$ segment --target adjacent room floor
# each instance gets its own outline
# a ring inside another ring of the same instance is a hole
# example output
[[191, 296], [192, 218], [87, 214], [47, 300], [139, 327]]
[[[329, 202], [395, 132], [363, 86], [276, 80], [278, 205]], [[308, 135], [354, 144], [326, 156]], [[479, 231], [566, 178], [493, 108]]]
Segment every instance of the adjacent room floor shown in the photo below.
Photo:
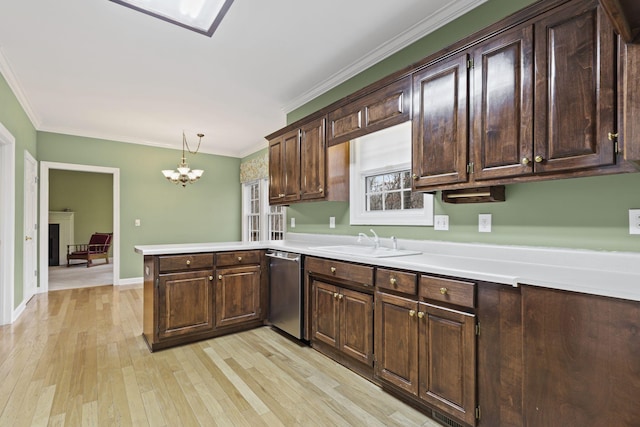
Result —
[[73, 264], [69, 267], [65, 265], [55, 266], [48, 267], [49, 281], [49, 291], [104, 285], [113, 285], [113, 264], [111, 259], [109, 264], [106, 264], [104, 260], [95, 260], [93, 266], [87, 268], [85, 263], [79, 263]]
[[378, 387], [310, 348], [289, 340], [269, 327], [265, 327], [152, 353], [148, 351], [142, 337], [142, 287], [136, 286], [107, 286], [71, 289], [35, 295], [15, 324], [0, 327], [0, 422], [1, 426], [86, 426], [91, 425], [160, 426], [439, 426], [434, 421], [384, 392]]

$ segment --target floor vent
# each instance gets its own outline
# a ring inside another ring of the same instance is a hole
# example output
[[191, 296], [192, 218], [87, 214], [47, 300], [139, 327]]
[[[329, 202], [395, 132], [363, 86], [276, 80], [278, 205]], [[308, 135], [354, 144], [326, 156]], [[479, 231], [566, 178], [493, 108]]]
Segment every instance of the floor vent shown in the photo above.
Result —
[[448, 427], [464, 427], [463, 425], [434, 410], [432, 412], [433, 419]]

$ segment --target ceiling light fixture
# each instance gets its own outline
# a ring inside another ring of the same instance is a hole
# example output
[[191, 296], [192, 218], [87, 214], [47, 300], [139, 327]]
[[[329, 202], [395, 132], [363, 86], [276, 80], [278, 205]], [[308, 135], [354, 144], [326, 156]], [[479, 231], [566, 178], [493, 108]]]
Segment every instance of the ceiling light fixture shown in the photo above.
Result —
[[116, 3], [146, 14], [207, 36], [211, 37], [221, 22], [223, 18], [233, 2], [233, 0], [109, 0]]
[[195, 151], [191, 151], [188, 145], [184, 131], [183, 132], [183, 144], [181, 161], [177, 167], [177, 171], [173, 170], [162, 170], [162, 173], [166, 179], [176, 184], [180, 183], [185, 188], [187, 183], [193, 183], [199, 180], [202, 175], [203, 175], [204, 171], [200, 169], [191, 170], [189, 166], [186, 162], [185, 151], [185, 145], [188, 152], [195, 155], [199, 151], [201, 140], [204, 134], [200, 133], [196, 135], [199, 137], [198, 145]]

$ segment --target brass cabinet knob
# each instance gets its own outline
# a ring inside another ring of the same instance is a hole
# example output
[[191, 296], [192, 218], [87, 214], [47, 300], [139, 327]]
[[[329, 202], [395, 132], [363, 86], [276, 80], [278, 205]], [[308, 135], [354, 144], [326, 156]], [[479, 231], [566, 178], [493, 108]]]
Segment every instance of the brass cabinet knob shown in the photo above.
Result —
[[521, 164], [524, 165], [528, 165], [530, 163], [530, 159], [527, 157], [523, 157], [521, 161]]
[[337, 299], [338, 298], [338, 294], [339, 293], [335, 292], [333, 294], [334, 299]]
[[415, 181], [416, 180], [418, 179], [418, 175], [417, 174], [413, 174], [412, 177]]
[[333, 273], [337, 272], [336, 271], [336, 268], [334, 267], [330, 267], [330, 271]]
[[237, 260], [238, 258], [238, 262], [241, 262], [242, 260], [242, 256], [238, 256]]
[[218, 280], [222, 280], [223, 276], [221, 274], [219, 275], [218, 276]]
[[539, 156], [536, 156], [534, 160], [535, 160], [536, 163], [540, 163], [543, 162], [544, 158], [542, 156], [538, 155]]
[[608, 135], [608, 139], [611, 141], [613, 141], [617, 139], [619, 135], [620, 134], [616, 133], [609, 132]]
[[409, 310], [409, 315], [410, 317], [414, 317], [416, 315], [416, 311], [414, 310]]
[[213, 276], [209, 276], [209, 280], [212, 281], [213, 280]]
[[395, 277], [391, 277], [390, 280], [389, 279], [391, 285], [396, 286], [397, 282], [397, 279]]
[[339, 300], [341, 300], [345, 297], [344, 296], [343, 294], [339, 294], [338, 297]]
[[191, 260], [187, 260], [186, 263], [187, 267], [188, 266], [191, 264]]
[[323, 187], [319, 187], [318, 190], [321, 194], [324, 190]]
[[420, 311], [417, 313], [418, 317], [418, 318], [423, 319], [425, 315], [425, 313]]
[[281, 193], [277, 196], [281, 198], [285, 196], [285, 194], [283, 193]]
[[439, 288], [441, 289], [439, 290], [442, 295], [446, 295], [448, 293], [448, 289], [445, 287], [441, 287], [443, 288]]

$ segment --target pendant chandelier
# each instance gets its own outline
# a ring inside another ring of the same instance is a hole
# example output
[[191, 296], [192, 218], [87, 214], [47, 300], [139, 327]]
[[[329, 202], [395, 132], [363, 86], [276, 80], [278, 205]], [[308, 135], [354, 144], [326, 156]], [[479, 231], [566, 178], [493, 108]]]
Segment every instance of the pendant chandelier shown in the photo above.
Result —
[[205, 171], [198, 169], [191, 170], [189, 166], [186, 162], [185, 151], [185, 147], [190, 154], [197, 154], [200, 148], [201, 140], [204, 135], [203, 133], [196, 134], [199, 138], [197, 147], [195, 151], [191, 151], [188, 145], [184, 131], [183, 132], [183, 144], [181, 161], [178, 165], [176, 170], [161, 170], [164, 177], [171, 182], [176, 184], [180, 183], [185, 188], [187, 183], [193, 183], [199, 180]]

